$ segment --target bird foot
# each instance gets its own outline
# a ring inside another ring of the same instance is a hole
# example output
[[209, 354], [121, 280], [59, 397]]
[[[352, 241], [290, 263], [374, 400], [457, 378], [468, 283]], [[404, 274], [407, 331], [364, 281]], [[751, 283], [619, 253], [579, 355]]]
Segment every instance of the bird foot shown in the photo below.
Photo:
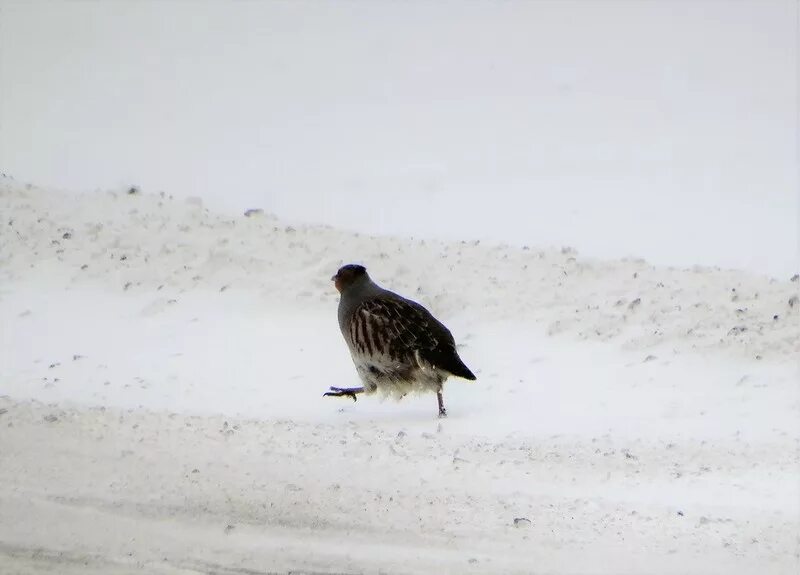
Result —
[[440, 419], [445, 418], [447, 417], [447, 413], [445, 409], [441, 409], [438, 416]]
[[330, 391], [323, 394], [323, 396], [340, 397], [346, 396], [352, 398], [354, 402], [357, 401], [357, 394], [363, 392], [363, 388], [347, 388], [329, 387]]

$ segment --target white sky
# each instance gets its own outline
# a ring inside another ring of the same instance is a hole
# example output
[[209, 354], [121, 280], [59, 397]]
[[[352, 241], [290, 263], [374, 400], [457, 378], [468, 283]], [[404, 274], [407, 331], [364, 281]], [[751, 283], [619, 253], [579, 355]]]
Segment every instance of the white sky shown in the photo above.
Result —
[[214, 206], [237, 211], [260, 206], [293, 220], [320, 221], [365, 231], [460, 238], [494, 238], [521, 244], [570, 244], [587, 254], [605, 256], [641, 255], [657, 263], [686, 265], [696, 263], [741, 267], [786, 276], [798, 270], [798, 3], [792, 0], [484, 2], [31, 2], [0, 0], [0, 170], [25, 181], [71, 189], [91, 189], [136, 184], [147, 190], [201, 196]]

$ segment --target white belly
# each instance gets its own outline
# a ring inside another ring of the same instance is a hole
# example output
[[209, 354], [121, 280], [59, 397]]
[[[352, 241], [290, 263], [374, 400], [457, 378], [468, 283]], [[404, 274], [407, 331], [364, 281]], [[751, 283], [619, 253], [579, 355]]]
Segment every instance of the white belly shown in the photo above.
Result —
[[417, 360], [413, 362], [403, 363], [394, 362], [387, 358], [371, 356], [366, 357], [353, 353], [352, 357], [359, 376], [363, 383], [366, 393], [378, 393], [399, 398], [411, 393], [428, 392], [437, 392], [441, 390], [442, 385], [448, 374], [431, 366], [426, 362]]

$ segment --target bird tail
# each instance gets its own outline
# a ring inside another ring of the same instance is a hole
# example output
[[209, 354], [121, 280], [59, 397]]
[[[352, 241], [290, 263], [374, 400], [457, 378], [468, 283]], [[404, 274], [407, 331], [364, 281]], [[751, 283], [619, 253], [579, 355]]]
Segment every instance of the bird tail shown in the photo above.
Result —
[[469, 380], [476, 380], [476, 377], [471, 371], [463, 362], [458, 356], [455, 356], [452, 361], [450, 365], [447, 366], [447, 370], [453, 375], [459, 377]]

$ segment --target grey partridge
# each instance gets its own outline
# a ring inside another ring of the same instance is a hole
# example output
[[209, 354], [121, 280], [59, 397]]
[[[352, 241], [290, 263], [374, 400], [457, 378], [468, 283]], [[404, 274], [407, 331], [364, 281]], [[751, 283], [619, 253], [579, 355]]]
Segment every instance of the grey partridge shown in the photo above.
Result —
[[355, 400], [357, 394], [380, 392], [400, 398], [410, 392], [431, 391], [437, 394], [440, 418], [446, 416], [442, 393], [443, 385], [448, 377], [455, 376], [474, 381], [475, 376], [459, 357], [452, 333], [422, 305], [382, 288], [372, 281], [364, 266], [351, 264], [340, 268], [332, 279], [341, 295], [338, 308], [338, 318], [341, 331], [348, 346], [363, 387], [357, 388], [331, 387], [326, 396], [350, 397]]

